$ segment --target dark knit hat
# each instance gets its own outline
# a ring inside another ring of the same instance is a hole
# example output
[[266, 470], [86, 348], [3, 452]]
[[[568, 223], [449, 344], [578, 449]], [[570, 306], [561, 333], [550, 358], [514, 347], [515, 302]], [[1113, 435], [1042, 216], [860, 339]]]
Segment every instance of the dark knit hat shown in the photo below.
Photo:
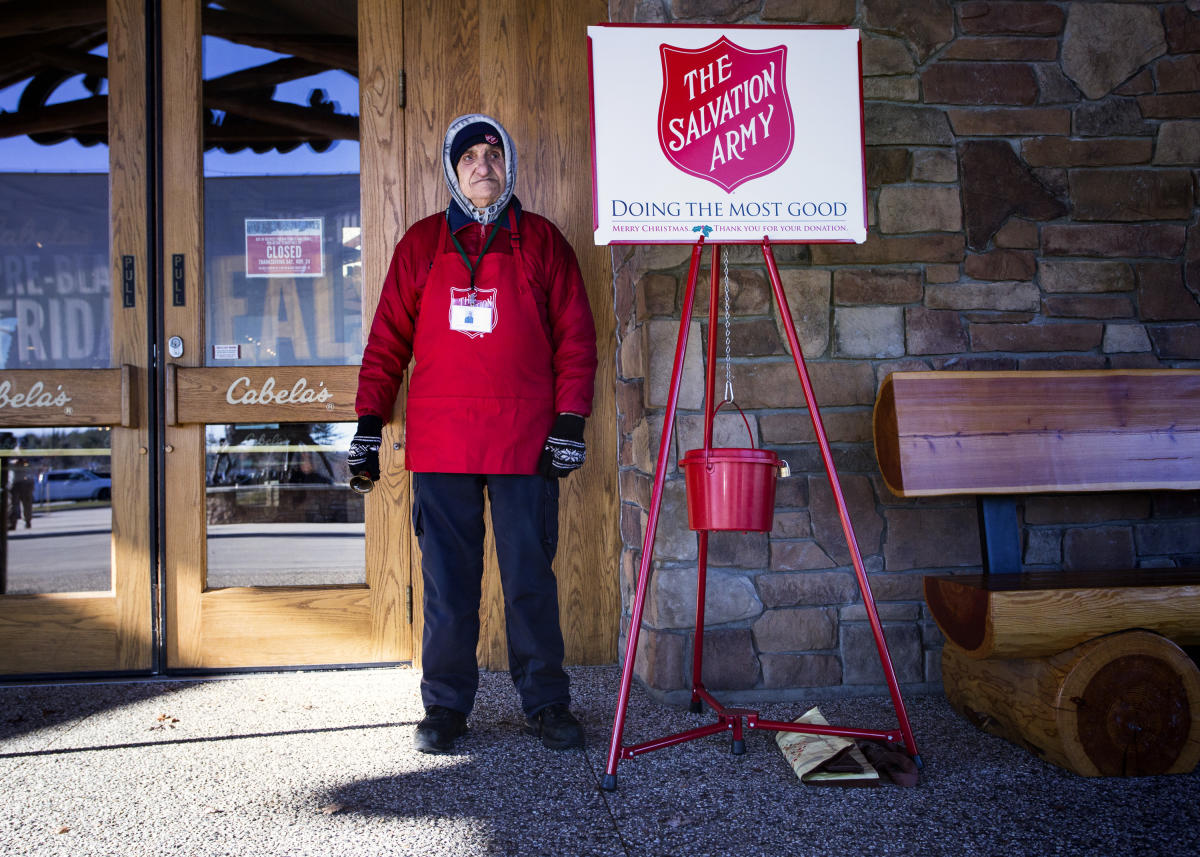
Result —
[[451, 164], [456, 167], [462, 154], [474, 145], [485, 142], [498, 147], [503, 151], [503, 144], [501, 136], [496, 128], [489, 123], [480, 121], [472, 123], [464, 127], [457, 133], [451, 146], [450, 155]]

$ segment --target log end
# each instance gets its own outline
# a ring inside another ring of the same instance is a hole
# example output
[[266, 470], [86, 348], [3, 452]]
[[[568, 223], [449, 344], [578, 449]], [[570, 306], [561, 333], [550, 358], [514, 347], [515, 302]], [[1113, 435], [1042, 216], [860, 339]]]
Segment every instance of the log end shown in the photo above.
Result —
[[1085, 643], [1090, 649], [1064, 678], [1057, 706], [1060, 732], [1072, 769], [1087, 776], [1141, 776], [1192, 772], [1200, 758], [1200, 669], [1179, 647], [1163, 636], [1135, 629]]
[[989, 591], [978, 586], [967, 585], [953, 577], [937, 576], [926, 576], [923, 580], [925, 600], [939, 628], [948, 639], [972, 657], [983, 657], [987, 655], [986, 645], [991, 636], [991, 623], [989, 613]]

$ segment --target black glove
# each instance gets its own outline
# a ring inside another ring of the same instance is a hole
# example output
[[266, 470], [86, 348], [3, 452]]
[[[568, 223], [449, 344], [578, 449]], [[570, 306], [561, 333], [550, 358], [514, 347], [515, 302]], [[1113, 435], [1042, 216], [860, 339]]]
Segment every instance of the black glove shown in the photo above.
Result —
[[585, 419], [577, 414], [563, 413], [557, 416], [541, 453], [538, 464], [538, 473], [546, 479], [562, 478], [585, 463], [586, 455], [586, 447], [583, 439]]
[[381, 440], [383, 421], [378, 417], [371, 415], [360, 416], [355, 436], [352, 438], [347, 455], [347, 462], [351, 475], [366, 474], [373, 482], [379, 480], [380, 476], [379, 450], [381, 445]]

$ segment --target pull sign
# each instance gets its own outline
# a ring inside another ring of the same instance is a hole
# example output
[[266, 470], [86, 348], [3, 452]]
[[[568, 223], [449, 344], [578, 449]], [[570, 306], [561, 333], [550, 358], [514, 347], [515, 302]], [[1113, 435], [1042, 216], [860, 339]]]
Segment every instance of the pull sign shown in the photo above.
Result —
[[135, 298], [136, 294], [135, 285], [135, 257], [132, 255], [122, 255], [122, 291], [123, 307], [127, 308], [131, 308], [135, 306]]
[[172, 287], [173, 305], [179, 307], [186, 306], [185, 276], [184, 265], [185, 258], [184, 254], [172, 254]]

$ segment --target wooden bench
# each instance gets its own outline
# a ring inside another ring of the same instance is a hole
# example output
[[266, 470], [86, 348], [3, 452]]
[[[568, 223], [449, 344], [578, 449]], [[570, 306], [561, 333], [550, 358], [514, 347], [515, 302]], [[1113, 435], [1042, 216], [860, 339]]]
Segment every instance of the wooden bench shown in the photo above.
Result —
[[978, 501], [983, 575], [926, 576], [925, 597], [931, 613], [948, 641], [943, 651], [943, 679], [949, 701], [974, 723], [1023, 745], [1054, 763], [1085, 775], [1140, 774], [1190, 771], [1200, 759], [1200, 672], [1179, 646], [1200, 644], [1200, 570], [1144, 569], [1086, 574], [1071, 572], [1022, 573], [1016, 495], [1111, 491], [1200, 489], [1200, 372], [1183, 370], [1023, 372], [898, 372], [881, 385], [874, 412], [875, 445], [881, 473], [891, 492], [904, 497], [975, 495]]

